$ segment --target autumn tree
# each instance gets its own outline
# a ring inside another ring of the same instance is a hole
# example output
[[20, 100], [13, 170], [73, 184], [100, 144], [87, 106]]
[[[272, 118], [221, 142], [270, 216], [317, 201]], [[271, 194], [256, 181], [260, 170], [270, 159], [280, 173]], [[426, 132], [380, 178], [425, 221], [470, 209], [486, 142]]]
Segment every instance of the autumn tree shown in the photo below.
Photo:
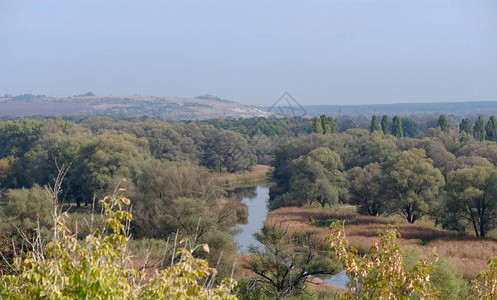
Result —
[[320, 116], [321, 122], [324, 130], [324, 134], [332, 134], [336, 132], [337, 130], [337, 126], [335, 121], [332, 116], [327, 116], [324, 114]]
[[440, 192], [440, 188], [444, 183], [444, 178], [439, 170], [433, 167], [432, 159], [426, 158], [426, 152], [422, 149], [411, 149], [413, 150], [404, 151], [394, 156], [382, 165], [382, 169], [385, 176], [382, 182], [383, 186], [388, 197], [387, 212], [399, 214], [405, 218], [408, 222], [413, 223], [418, 219], [427, 214], [435, 204], [435, 201]]
[[324, 132], [323, 126], [322, 123], [321, 118], [315, 117], [313, 119], [312, 125], [312, 129], [314, 133], [323, 134]]
[[386, 232], [379, 231], [380, 241], [373, 240], [373, 244], [367, 255], [359, 255], [357, 250], [350, 246], [340, 222], [336, 222], [330, 225], [332, 234], [329, 239], [332, 251], [344, 267], [350, 280], [347, 286], [347, 291], [340, 296], [344, 299], [437, 299], [437, 291], [430, 282], [430, 276], [435, 269], [434, 262], [438, 259], [434, 253], [434, 261], [422, 260], [409, 269], [406, 268], [401, 248], [396, 241], [399, 236], [398, 231], [389, 227]]
[[314, 133], [323, 134], [332, 134], [336, 132], [337, 130], [337, 125], [334, 119], [331, 117], [323, 114], [319, 117], [317, 117], [313, 118], [312, 125], [312, 130]]

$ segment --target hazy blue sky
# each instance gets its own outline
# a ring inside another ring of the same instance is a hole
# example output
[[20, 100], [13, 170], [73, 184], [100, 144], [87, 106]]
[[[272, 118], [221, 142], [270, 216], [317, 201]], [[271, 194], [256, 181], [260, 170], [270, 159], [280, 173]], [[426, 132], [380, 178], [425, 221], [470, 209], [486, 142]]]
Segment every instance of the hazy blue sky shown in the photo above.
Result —
[[210, 1], [86, 0], [82, 1], [14, 0], [0, 0], [0, 93], [21, 94], [72, 95], [92, 91], [98, 94], [132, 94], [172, 96], [194, 96], [208, 93], [246, 103], [271, 105], [284, 91], [288, 91], [302, 104], [353, 104], [374, 103], [497, 100], [497, 1], [421, 0], [253, 1]]

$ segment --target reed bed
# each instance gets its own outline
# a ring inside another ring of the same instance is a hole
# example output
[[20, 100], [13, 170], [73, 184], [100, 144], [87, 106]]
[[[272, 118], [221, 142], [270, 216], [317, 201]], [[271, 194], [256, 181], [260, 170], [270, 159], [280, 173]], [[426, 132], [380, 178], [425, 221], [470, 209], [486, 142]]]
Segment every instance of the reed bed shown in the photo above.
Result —
[[444, 230], [436, 228], [428, 222], [419, 222], [412, 225], [401, 219], [393, 217], [388, 218], [364, 216], [351, 212], [332, 211], [306, 207], [286, 207], [269, 212], [266, 222], [267, 225], [278, 223], [292, 231], [297, 231], [313, 233], [324, 245], [330, 233], [326, 225], [335, 220], [339, 220], [345, 223], [345, 233], [350, 243], [361, 253], [366, 253], [370, 250], [372, 239], [378, 239], [378, 231], [385, 230], [389, 224], [397, 227], [401, 237], [398, 241], [400, 245], [413, 247], [418, 249], [428, 257], [435, 251], [439, 256], [447, 259], [461, 271], [466, 279], [474, 279], [481, 269], [487, 268], [487, 260], [492, 257], [497, 256], [497, 240], [490, 238], [477, 238], [468, 234], [464, 235], [454, 231]]

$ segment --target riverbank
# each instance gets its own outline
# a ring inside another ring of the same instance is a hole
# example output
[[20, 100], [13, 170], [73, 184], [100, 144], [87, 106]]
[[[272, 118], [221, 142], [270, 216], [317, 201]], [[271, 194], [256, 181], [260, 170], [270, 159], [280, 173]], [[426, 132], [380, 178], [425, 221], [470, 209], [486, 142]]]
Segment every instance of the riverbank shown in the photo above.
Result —
[[255, 165], [251, 171], [238, 172], [234, 173], [218, 174], [214, 175], [220, 185], [226, 188], [244, 187], [248, 187], [266, 183], [270, 182], [270, 174], [273, 170], [273, 168], [269, 166], [265, 165]]

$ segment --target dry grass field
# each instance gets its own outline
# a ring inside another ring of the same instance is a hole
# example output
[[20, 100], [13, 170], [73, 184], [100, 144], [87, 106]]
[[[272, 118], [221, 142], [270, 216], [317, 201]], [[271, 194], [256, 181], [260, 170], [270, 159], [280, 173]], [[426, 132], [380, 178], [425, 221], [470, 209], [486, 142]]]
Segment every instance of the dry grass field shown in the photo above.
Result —
[[366, 253], [370, 248], [372, 239], [377, 239], [377, 232], [386, 228], [390, 224], [397, 226], [401, 236], [399, 240], [399, 245], [417, 248], [423, 254], [428, 257], [435, 251], [439, 256], [447, 259], [453, 264], [460, 269], [466, 279], [474, 279], [481, 269], [486, 268], [488, 259], [497, 255], [497, 240], [490, 238], [477, 238], [470, 235], [461, 235], [456, 232], [435, 228], [433, 224], [427, 221], [411, 224], [401, 219], [393, 217], [387, 218], [363, 216], [351, 211], [350, 205], [346, 210], [332, 211], [306, 207], [288, 207], [275, 210], [269, 213], [266, 222], [270, 224], [278, 223], [286, 227], [291, 231], [302, 231], [314, 233], [324, 244], [326, 238], [330, 233], [327, 227], [332, 220], [338, 220], [345, 221], [345, 233], [351, 244], [362, 253]]

